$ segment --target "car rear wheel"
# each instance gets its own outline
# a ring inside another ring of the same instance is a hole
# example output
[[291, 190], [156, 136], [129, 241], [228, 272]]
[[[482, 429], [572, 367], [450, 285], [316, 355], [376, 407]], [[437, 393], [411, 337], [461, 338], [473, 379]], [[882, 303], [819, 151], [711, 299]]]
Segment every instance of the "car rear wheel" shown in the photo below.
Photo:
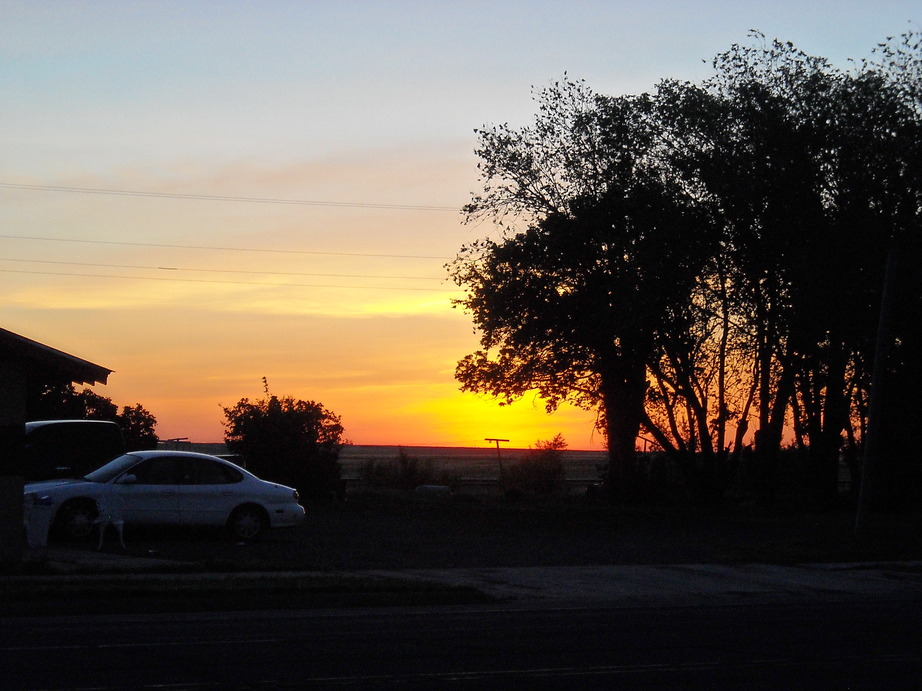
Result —
[[228, 521], [228, 530], [233, 538], [243, 541], [250, 541], [256, 539], [268, 527], [268, 520], [262, 508], [254, 505], [244, 505], [234, 510]]
[[76, 500], [64, 504], [58, 512], [54, 525], [54, 533], [64, 541], [78, 541], [86, 539], [92, 533], [98, 513], [95, 503], [88, 500]]

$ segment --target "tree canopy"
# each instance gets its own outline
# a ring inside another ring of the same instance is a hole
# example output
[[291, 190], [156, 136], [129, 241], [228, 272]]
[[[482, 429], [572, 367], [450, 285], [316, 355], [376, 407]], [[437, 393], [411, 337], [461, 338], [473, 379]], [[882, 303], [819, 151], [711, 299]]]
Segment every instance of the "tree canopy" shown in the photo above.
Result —
[[[838, 490], [838, 458], [843, 448], [858, 448], [866, 426], [870, 367], [888, 255], [905, 266], [920, 259], [918, 227], [922, 205], [919, 39], [911, 34], [881, 45], [872, 57], [848, 71], [756, 33], [754, 46], [735, 46], [713, 60], [713, 76], [699, 84], [664, 80], [651, 95], [610, 97], [593, 93], [584, 83], [566, 79], [536, 93], [535, 124], [517, 129], [504, 124], [478, 131], [483, 188], [464, 209], [469, 220], [488, 217], [500, 226], [500, 239], [482, 239], [463, 248], [448, 269], [468, 294], [456, 304], [471, 314], [483, 348], [460, 361], [456, 373], [463, 389], [492, 394], [507, 402], [536, 389], [551, 410], [564, 401], [597, 410], [609, 444], [612, 480], [624, 492], [631, 493], [636, 438], [643, 430], [678, 463], [694, 493], [718, 497], [753, 433], [762, 487], [770, 495], [777, 455], [787, 429], [808, 453], [808, 483], [819, 501], [833, 501]], [[903, 270], [896, 285], [902, 302], [918, 305], [918, 287]], [[890, 335], [894, 344], [917, 343], [906, 333]]]
[[110, 398], [99, 395], [87, 387], [78, 392], [73, 385], [69, 384], [46, 386], [32, 396], [27, 405], [29, 420], [56, 419], [90, 419], [112, 421], [118, 423], [128, 450], [152, 449], [157, 447], [159, 439], [156, 433], [156, 418], [139, 403], [132, 406], [123, 406], [120, 411], [118, 407]]
[[340, 471], [337, 457], [344, 442], [340, 418], [316, 402], [270, 395], [267, 389], [265, 398], [253, 401], [243, 397], [233, 407], [224, 407], [225, 441], [230, 451], [244, 456], [246, 467], [261, 478], [294, 487], [304, 498], [325, 499], [338, 490]]

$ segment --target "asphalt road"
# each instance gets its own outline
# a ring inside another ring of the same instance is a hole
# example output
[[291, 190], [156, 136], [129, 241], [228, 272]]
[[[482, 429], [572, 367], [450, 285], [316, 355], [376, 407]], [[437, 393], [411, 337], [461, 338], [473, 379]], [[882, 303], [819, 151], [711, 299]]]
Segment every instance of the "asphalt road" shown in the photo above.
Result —
[[0, 623], [0, 665], [3, 689], [244, 688], [466, 688], [592, 689], [629, 688], [823, 688], [916, 689], [922, 672], [922, 597], [899, 600], [664, 607], [577, 606], [565, 604], [291, 611], [171, 615], [8, 618]]

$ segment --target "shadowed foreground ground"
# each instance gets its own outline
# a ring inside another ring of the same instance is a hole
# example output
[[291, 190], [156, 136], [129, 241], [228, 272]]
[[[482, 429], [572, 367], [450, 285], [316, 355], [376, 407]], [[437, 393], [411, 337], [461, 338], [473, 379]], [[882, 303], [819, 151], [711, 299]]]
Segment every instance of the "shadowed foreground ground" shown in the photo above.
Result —
[[[211, 531], [181, 532], [136, 529], [127, 531], [128, 553], [194, 563], [209, 570], [324, 570], [546, 566], [763, 562], [767, 563], [883, 561], [922, 559], [922, 522], [919, 517], [877, 518], [865, 538], [855, 539], [853, 512], [814, 514], [799, 512], [766, 513], [754, 507], [696, 511], [688, 509], [616, 509], [582, 500], [514, 503], [470, 498], [379, 494], [351, 496], [347, 502], [331, 507], [309, 509], [305, 524], [297, 528], [272, 532], [253, 544], [239, 544]], [[103, 550], [117, 552], [122, 549], [111, 539]]]

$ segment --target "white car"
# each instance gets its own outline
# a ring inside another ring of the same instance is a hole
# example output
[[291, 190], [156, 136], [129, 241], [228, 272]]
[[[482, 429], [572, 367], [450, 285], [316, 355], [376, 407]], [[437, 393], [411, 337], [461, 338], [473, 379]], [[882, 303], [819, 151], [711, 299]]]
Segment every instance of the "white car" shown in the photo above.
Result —
[[136, 451], [121, 456], [81, 478], [28, 483], [24, 487], [25, 499], [32, 513], [39, 507], [51, 512], [50, 522], [52, 533], [71, 539], [85, 538], [101, 523], [121, 521], [125, 524], [168, 525], [225, 526], [233, 537], [240, 540], [252, 540], [268, 528], [295, 526], [303, 521], [305, 513], [295, 489], [262, 480], [231, 462], [210, 455], [173, 451]]

